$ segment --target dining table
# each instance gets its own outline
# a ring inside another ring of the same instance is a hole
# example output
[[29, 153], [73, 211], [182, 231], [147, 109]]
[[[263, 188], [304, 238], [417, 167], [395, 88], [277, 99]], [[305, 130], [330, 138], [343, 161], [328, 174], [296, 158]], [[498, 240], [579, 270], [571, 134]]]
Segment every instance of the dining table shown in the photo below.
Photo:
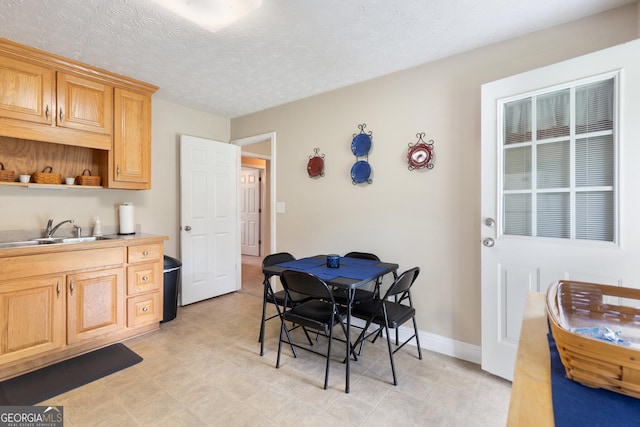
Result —
[[[327, 265], [328, 255], [317, 255], [285, 262], [262, 268], [263, 272], [279, 276], [283, 271], [288, 270], [304, 271], [315, 275], [324, 281], [330, 286], [347, 291], [347, 305], [346, 328], [347, 332], [346, 347], [345, 392], [350, 393], [350, 374], [351, 350], [352, 346], [350, 334], [351, 324], [351, 313], [356, 289], [368, 283], [373, 282], [385, 275], [397, 272], [398, 264], [365, 259], [346, 257], [340, 257], [336, 267]], [[336, 265], [334, 260], [329, 264]]]

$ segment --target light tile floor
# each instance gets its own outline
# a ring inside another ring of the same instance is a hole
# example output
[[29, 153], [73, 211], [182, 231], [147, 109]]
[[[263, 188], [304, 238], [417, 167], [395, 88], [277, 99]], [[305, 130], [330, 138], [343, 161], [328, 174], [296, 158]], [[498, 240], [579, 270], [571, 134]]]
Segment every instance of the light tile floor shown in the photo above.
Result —
[[359, 361], [352, 363], [351, 393], [344, 394], [343, 343], [336, 342], [327, 391], [323, 389], [325, 358], [303, 351], [294, 359], [289, 348], [284, 347], [281, 368], [276, 370], [278, 321], [268, 322], [264, 357], [259, 356], [258, 334], [261, 312], [261, 300], [248, 285], [249, 277], [260, 281], [260, 274], [247, 272], [243, 277], [243, 292], [234, 293], [180, 308], [176, 319], [161, 325], [160, 330], [127, 341], [126, 345], [143, 357], [144, 361], [132, 367], [41, 403], [64, 406], [65, 426], [331, 426], [506, 426], [511, 383], [483, 372], [477, 365], [424, 350], [422, 360], [418, 359], [415, 347], [407, 346], [395, 354], [399, 385], [393, 386], [386, 344], [383, 340], [367, 344]]

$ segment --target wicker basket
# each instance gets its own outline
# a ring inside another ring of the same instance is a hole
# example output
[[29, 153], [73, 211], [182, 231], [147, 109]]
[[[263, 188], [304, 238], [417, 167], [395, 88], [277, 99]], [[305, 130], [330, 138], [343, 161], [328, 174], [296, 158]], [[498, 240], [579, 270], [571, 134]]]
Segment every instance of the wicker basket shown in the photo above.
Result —
[[13, 182], [15, 179], [15, 171], [11, 171], [7, 170], [4, 169], [4, 165], [1, 161], [0, 164], [0, 181], [7, 182]]
[[35, 183], [44, 184], [61, 184], [61, 175], [56, 173], [52, 173], [52, 167], [47, 165], [42, 172], [34, 172], [33, 177]]
[[[89, 169], [85, 169], [81, 175], [76, 177], [76, 183], [80, 185], [96, 186], [100, 186], [101, 181], [101, 177], [99, 176], [92, 176], [90, 171]], [[86, 176], [85, 173], [89, 173]]]
[[[559, 281], [551, 285], [547, 293], [547, 310], [551, 328], [567, 377], [588, 386], [606, 389], [640, 399], [640, 309], [633, 307], [640, 307], [640, 289], [635, 289], [589, 283], [569, 281]], [[627, 345], [589, 337], [571, 331], [572, 328], [594, 328], [606, 327], [615, 332], [620, 332], [619, 338], [625, 341]]]

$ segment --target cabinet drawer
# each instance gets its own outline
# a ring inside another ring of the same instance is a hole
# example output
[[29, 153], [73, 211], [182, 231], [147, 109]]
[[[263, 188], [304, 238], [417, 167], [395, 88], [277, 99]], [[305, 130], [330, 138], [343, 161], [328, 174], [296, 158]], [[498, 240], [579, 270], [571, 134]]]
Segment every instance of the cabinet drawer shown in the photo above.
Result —
[[160, 289], [163, 283], [162, 277], [162, 273], [160, 270], [160, 265], [157, 261], [152, 263], [139, 264], [127, 267], [127, 294], [130, 295], [137, 294]]
[[144, 245], [130, 246], [128, 248], [128, 263], [134, 263], [152, 261], [159, 261], [163, 253], [162, 246], [157, 244], [148, 244]]
[[160, 292], [154, 292], [152, 293], [129, 298], [127, 302], [127, 327], [135, 327], [151, 323], [159, 322], [162, 318], [162, 309], [160, 297]]

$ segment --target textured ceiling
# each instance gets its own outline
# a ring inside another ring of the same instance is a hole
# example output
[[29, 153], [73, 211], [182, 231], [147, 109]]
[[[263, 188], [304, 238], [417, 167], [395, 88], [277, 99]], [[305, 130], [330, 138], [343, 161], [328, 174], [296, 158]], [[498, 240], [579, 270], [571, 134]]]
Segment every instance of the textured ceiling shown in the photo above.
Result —
[[161, 87], [156, 96], [162, 99], [226, 117], [233, 118], [366, 80], [465, 51], [632, 3], [637, 0], [268, 0], [264, 0], [261, 8], [219, 32], [210, 33], [176, 16], [148, 0], [0, 0], [0, 37], [8, 39], [154, 84]]

